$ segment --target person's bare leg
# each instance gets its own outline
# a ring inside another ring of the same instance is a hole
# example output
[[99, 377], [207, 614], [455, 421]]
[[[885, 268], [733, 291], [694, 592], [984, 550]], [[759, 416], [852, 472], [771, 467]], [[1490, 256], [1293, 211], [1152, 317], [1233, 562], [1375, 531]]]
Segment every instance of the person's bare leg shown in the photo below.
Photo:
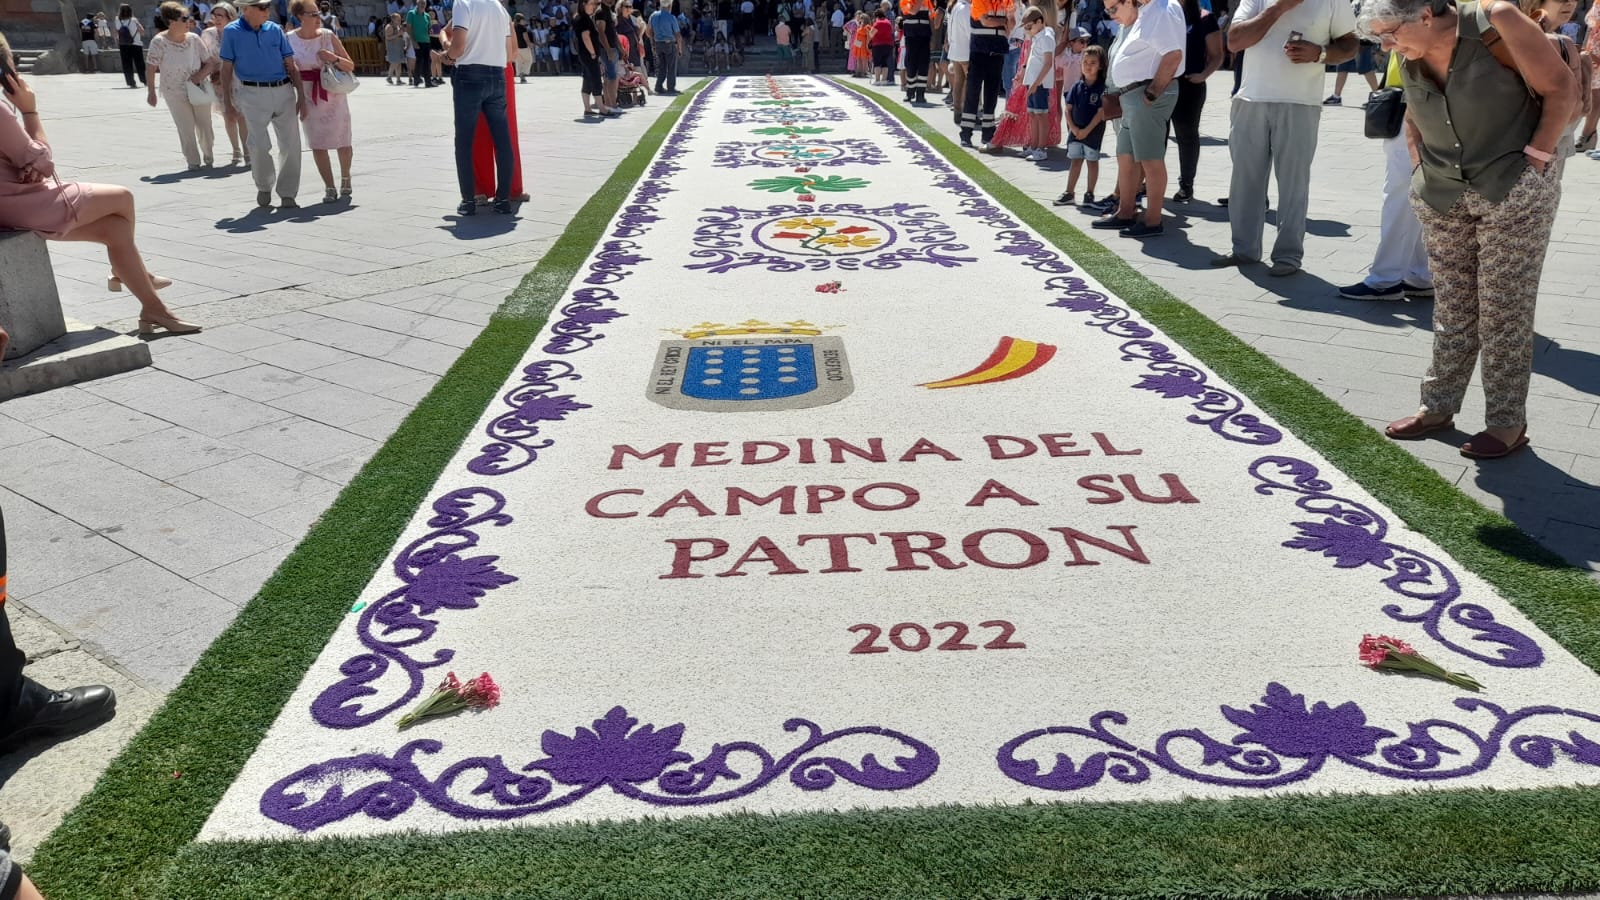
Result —
[[1099, 163], [1096, 161], [1088, 161], [1086, 166], [1087, 172], [1086, 193], [1093, 194], [1096, 188], [1099, 172]]
[[80, 206], [79, 223], [59, 240], [97, 242], [105, 246], [113, 273], [140, 302], [144, 314], [172, 316], [158, 295], [135, 243], [135, 217], [133, 196], [125, 187], [96, 184]]
[[1119, 219], [1130, 221], [1135, 219], [1137, 210], [1136, 201], [1141, 173], [1140, 168], [1131, 154], [1118, 155], [1118, 207], [1114, 215]]
[[1367, 72], [1364, 76], [1369, 86], [1369, 90], [1374, 92], [1379, 90], [1380, 80], [1375, 72]]
[[1345, 71], [1339, 71], [1336, 76], [1335, 86], [1332, 95], [1338, 97], [1342, 97], [1343, 92], [1349, 73]]
[[1581, 129], [1579, 136], [1580, 139], [1597, 132], [1597, 124], [1600, 124], [1600, 89], [1593, 89], [1591, 110]]
[[336, 192], [330, 155], [328, 150], [314, 150], [312, 152], [315, 165], [327, 191]]
[[350, 180], [350, 173], [353, 156], [353, 146], [340, 147], [337, 151], [342, 183], [348, 183]]
[[1146, 210], [1145, 223], [1152, 226], [1161, 225], [1163, 205], [1168, 181], [1167, 168], [1163, 159], [1141, 163], [1144, 177], [1146, 193]]

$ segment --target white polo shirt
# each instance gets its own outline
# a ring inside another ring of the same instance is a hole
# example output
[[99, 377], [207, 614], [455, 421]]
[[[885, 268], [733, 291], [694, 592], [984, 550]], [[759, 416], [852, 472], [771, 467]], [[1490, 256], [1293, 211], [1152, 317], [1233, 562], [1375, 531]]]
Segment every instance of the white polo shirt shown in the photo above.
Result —
[[506, 55], [506, 39], [511, 31], [511, 20], [504, 6], [497, 0], [456, 0], [453, 7], [452, 28], [466, 29], [466, 41], [453, 44], [451, 49], [458, 65], [485, 65], [502, 68], [508, 63]]
[[946, 19], [948, 30], [949, 50], [946, 58], [952, 62], [966, 63], [970, 61], [971, 23], [971, 7], [970, 0], [958, 0], [951, 7]]
[[[1120, 88], [1153, 78], [1160, 66], [1161, 58], [1175, 50], [1184, 53], [1186, 45], [1186, 23], [1182, 15], [1181, 6], [1174, 0], [1152, 0], [1149, 4], [1141, 8], [1137, 19], [1126, 29], [1126, 35], [1119, 35], [1110, 64], [1110, 81]], [[1176, 73], [1184, 71], [1184, 64], [1181, 59]]]
[[[1245, 101], [1291, 103], [1321, 107], [1325, 67], [1315, 63], [1298, 64], [1289, 60], [1283, 49], [1292, 32], [1300, 31], [1304, 40], [1326, 47], [1333, 39], [1355, 32], [1355, 17], [1349, 0], [1305, 0], [1300, 5], [1280, 18], [1260, 41], [1249, 49], [1240, 88], [1234, 98]], [[1271, 0], [1242, 0], [1233, 17], [1233, 23], [1245, 22], [1263, 13]]]

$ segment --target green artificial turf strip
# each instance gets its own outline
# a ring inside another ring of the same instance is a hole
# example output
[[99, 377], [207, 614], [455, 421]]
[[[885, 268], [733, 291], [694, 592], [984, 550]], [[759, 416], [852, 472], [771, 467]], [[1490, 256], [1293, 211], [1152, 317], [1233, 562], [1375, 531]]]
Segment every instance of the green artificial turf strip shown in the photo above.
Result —
[[[188, 843], [354, 599], [483, 405], [493, 395], [567, 281], [542, 261], [487, 330], [216, 645], [35, 860], [44, 887], [63, 897], [140, 896], [174, 897], [823, 896], [1344, 896], [1586, 888], [1600, 884], [1600, 790], [1435, 791], [1379, 797], [1307, 797], [1170, 803], [917, 809], [771, 817], [746, 815], [343, 840], [195, 845]], [[887, 108], [1011, 211], [1402, 516], [1492, 583], [1589, 666], [1600, 660], [1600, 587], [1443, 482], [1423, 464], [1020, 193], [916, 118], [892, 106]], [[586, 208], [550, 254], [581, 244], [578, 265], [632, 179], [615, 178], [606, 210]], [[664, 119], [623, 166], [641, 166], [663, 135]], [[546, 298], [544, 308], [511, 315], [535, 295]], [[514, 327], [515, 332], [487, 342], [494, 329]]]
[[61, 898], [146, 897], [169, 857], [193, 838], [404, 529], [487, 405], [501, 389], [640, 176], [696, 91], [688, 91], [663, 113], [491, 319], [490, 323], [343, 491], [302, 542], [199, 661], [148, 724], [103, 775], [94, 789], [39, 849], [27, 871], [48, 896]]

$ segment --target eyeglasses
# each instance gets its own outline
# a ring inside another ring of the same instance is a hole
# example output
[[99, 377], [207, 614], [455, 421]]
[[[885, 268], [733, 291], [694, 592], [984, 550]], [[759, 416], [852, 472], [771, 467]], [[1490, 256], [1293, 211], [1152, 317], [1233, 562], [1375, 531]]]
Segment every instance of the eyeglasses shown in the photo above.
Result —
[[1397, 32], [1408, 23], [1402, 22], [1389, 29], [1382, 31], [1368, 31], [1368, 36], [1376, 41], [1381, 45], [1394, 44], [1397, 40]]

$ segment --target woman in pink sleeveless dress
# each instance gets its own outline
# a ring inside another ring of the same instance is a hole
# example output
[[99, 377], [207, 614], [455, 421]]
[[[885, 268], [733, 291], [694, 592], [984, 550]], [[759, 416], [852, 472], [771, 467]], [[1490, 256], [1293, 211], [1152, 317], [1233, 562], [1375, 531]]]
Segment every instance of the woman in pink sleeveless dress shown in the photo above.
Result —
[[129, 289], [140, 302], [139, 331], [149, 334], [159, 329], [178, 334], [200, 332], [200, 326], [182, 321], [162, 302], [156, 290], [172, 283], [148, 273], [135, 242], [135, 211], [132, 193], [122, 186], [60, 181], [56, 176], [53, 156], [39, 116], [37, 96], [17, 74], [8, 42], [0, 35], [0, 61], [8, 68], [0, 97], [0, 228], [36, 231], [51, 240], [86, 241], [106, 245], [112, 273], [107, 285], [113, 290]]
[[[354, 72], [355, 64], [337, 35], [322, 26], [318, 4], [313, 0], [296, 0], [291, 5], [291, 13], [299, 17], [300, 27], [286, 34], [294, 55], [294, 65], [299, 69], [309, 97], [308, 112], [302, 123], [305, 138], [325, 187], [324, 202], [331, 203], [352, 196], [351, 165], [353, 156], [351, 118], [347, 95], [328, 92], [322, 84], [321, 74], [324, 64], [332, 64], [346, 72]], [[335, 189], [330, 151], [337, 151], [341, 174], [340, 188]]]

